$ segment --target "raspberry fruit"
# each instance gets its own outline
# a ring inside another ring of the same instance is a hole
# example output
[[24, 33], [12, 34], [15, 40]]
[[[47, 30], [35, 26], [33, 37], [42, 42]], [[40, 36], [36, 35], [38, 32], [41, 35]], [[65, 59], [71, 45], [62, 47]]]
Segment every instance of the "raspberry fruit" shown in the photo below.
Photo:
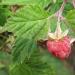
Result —
[[61, 38], [63, 39], [55, 40], [48, 40], [47, 43], [47, 47], [49, 52], [50, 52], [57, 57], [61, 59], [67, 58], [69, 55], [71, 51], [71, 49], [70, 38], [66, 36], [66, 37]]

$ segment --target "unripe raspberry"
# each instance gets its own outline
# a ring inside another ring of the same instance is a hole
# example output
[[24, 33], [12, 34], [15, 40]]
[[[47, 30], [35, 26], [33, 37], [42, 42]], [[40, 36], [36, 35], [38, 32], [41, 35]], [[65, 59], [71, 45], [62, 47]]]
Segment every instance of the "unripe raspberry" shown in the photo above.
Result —
[[[71, 51], [71, 45], [75, 40], [75, 38], [69, 38], [68, 35], [68, 29], [67, 29], [64, 31], [63, 32], [60, 25], [61, 21], [62, 11], [64, 7], [64, 2], [61, 8], [56, 14], [58, 20], [57, 21], [57, 26], [55, 32], [53, 32], [49, 31], [47, 37], [48, 35], [46, 45], [49, 52], [56, 56], [57, 57], [61, 59], [67, 58], [69, 55]], [[65, 1], [66, 3], [66, 0]]]
[[48, 51], [57, 57], [61, 59], [67, 58], [69, 55], [71, 51], [71, 49], [70, 38], [66, 36], [66, 37], [61, 38], [63, 39], [55, 40], [49, 40], [47, 41], [47, 45]]

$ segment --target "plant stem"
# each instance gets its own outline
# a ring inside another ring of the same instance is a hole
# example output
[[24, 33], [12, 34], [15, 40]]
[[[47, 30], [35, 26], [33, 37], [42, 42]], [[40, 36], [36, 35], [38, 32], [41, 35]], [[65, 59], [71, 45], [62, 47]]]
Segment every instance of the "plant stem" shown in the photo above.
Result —
[[62, 4], [60, 9], [57, 11], [56, 15], [58, 19], [57, 23], [57, 27], [55, 33], [57, 37], [58, 38], [62, 33], [61, 26], [60, 28], [60, 23], [62, 16], [63, 10], [64, 12], [64, 7], [67, 1], [68, 0], [64, 0]]

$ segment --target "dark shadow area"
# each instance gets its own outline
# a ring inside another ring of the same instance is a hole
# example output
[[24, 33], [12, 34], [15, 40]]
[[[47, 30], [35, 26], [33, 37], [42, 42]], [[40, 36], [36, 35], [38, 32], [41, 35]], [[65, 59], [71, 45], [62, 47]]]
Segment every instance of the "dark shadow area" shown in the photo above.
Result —
[[74, 71], [75, 71], [75, 41], [72, 46], [71, 53], [68, 59], [67, 60], [68, 63], [70, 64]]

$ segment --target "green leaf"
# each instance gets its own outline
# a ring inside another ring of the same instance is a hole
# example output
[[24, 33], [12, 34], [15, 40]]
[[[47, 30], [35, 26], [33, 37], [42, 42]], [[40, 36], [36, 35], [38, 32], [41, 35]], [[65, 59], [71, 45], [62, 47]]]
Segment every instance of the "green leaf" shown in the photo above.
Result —
[[41, 39], [45, 39], [47, 35], [49, 27], [48, 16], [48, 15], [41, 7], [37, 6], [25, 6], [25, 7], [21, 9], [18, 11], [17, 12], [17, 13], [10, 18], [5, 27], [8, 31], [12, 31], [15, 35], [16, 37], [16, 41], [15, 46], [13, 50], [13, 57], [15, 61], [19, 60], [17, 61], [21, 62], [24, 60], [25, 60], [26, 57], [30, 57], [30, 55], [31, 55], [33, 51], [37, 49], [37, 40]]
[[15, 4], [13, 5], [18, 4], [22, 5], [20, 4], [24, 5], [22, 4], [27, 5], [36, 5], [34, 4], [40, 5], [44, 7], [46, 6], [51, 2], [53, 1], [51, 0], [2, 0], [1, 4], [6, 4], [11, 5]]
[[[49, 13], [52, 14], [57, 12], [60, 8], [63, 2], [63, 0], [57, 0], [56, 3], [52, 4], [51, 5], [49, 8]], [[73, 9], [74, 9], [72, 4], [69, 2], [67, 2], [64, 9], [63, 15], [66, 15], [67, 12]]]
[[51, 6], [49, 8], [49, 13], [52, 14], [56, 12], [60, 9], [61, 5], [63, 2], [62, 0], [57, 0], [56, 3], [51, 4]]
[[72, 74], [71, 70], [68, 69], [63, 63], [63, 62], [57, 59], [47, 52], [45, 51], [43, 51], [39, 52], [41, 51], [38, 51], [34, 52], [32, 56], [31, 55], [30, 59], [26, 60], [22, 63], [20, 64], [16, 64], [14, 68], [9, 71], [11, 71], [11, 75], [16, 75], [14, 74], [18, 75], [22, 75], [20, 74], [27, 75], [73, 75], [73, 72]]
[[70, 10], [74, 9], [74, 8], [71, 2], [67, 2], [66, 6], [65, 4], [64, 12], [63, 12], [65, 16], [66, 16], [66, 15]]
[[68, 25], [73, 32], [74, 32], [73, 35], [75, 35], [75, 8], [74, 10], [70, 10], [67, 14], [66, 16], [68, 24]]
[[0, 8], [0, 25], [2, 26], [6, 23], [7, 19], [10, 15], [10, 10], [9, 12], [8, 8], [3, 8], [1, 5]]

